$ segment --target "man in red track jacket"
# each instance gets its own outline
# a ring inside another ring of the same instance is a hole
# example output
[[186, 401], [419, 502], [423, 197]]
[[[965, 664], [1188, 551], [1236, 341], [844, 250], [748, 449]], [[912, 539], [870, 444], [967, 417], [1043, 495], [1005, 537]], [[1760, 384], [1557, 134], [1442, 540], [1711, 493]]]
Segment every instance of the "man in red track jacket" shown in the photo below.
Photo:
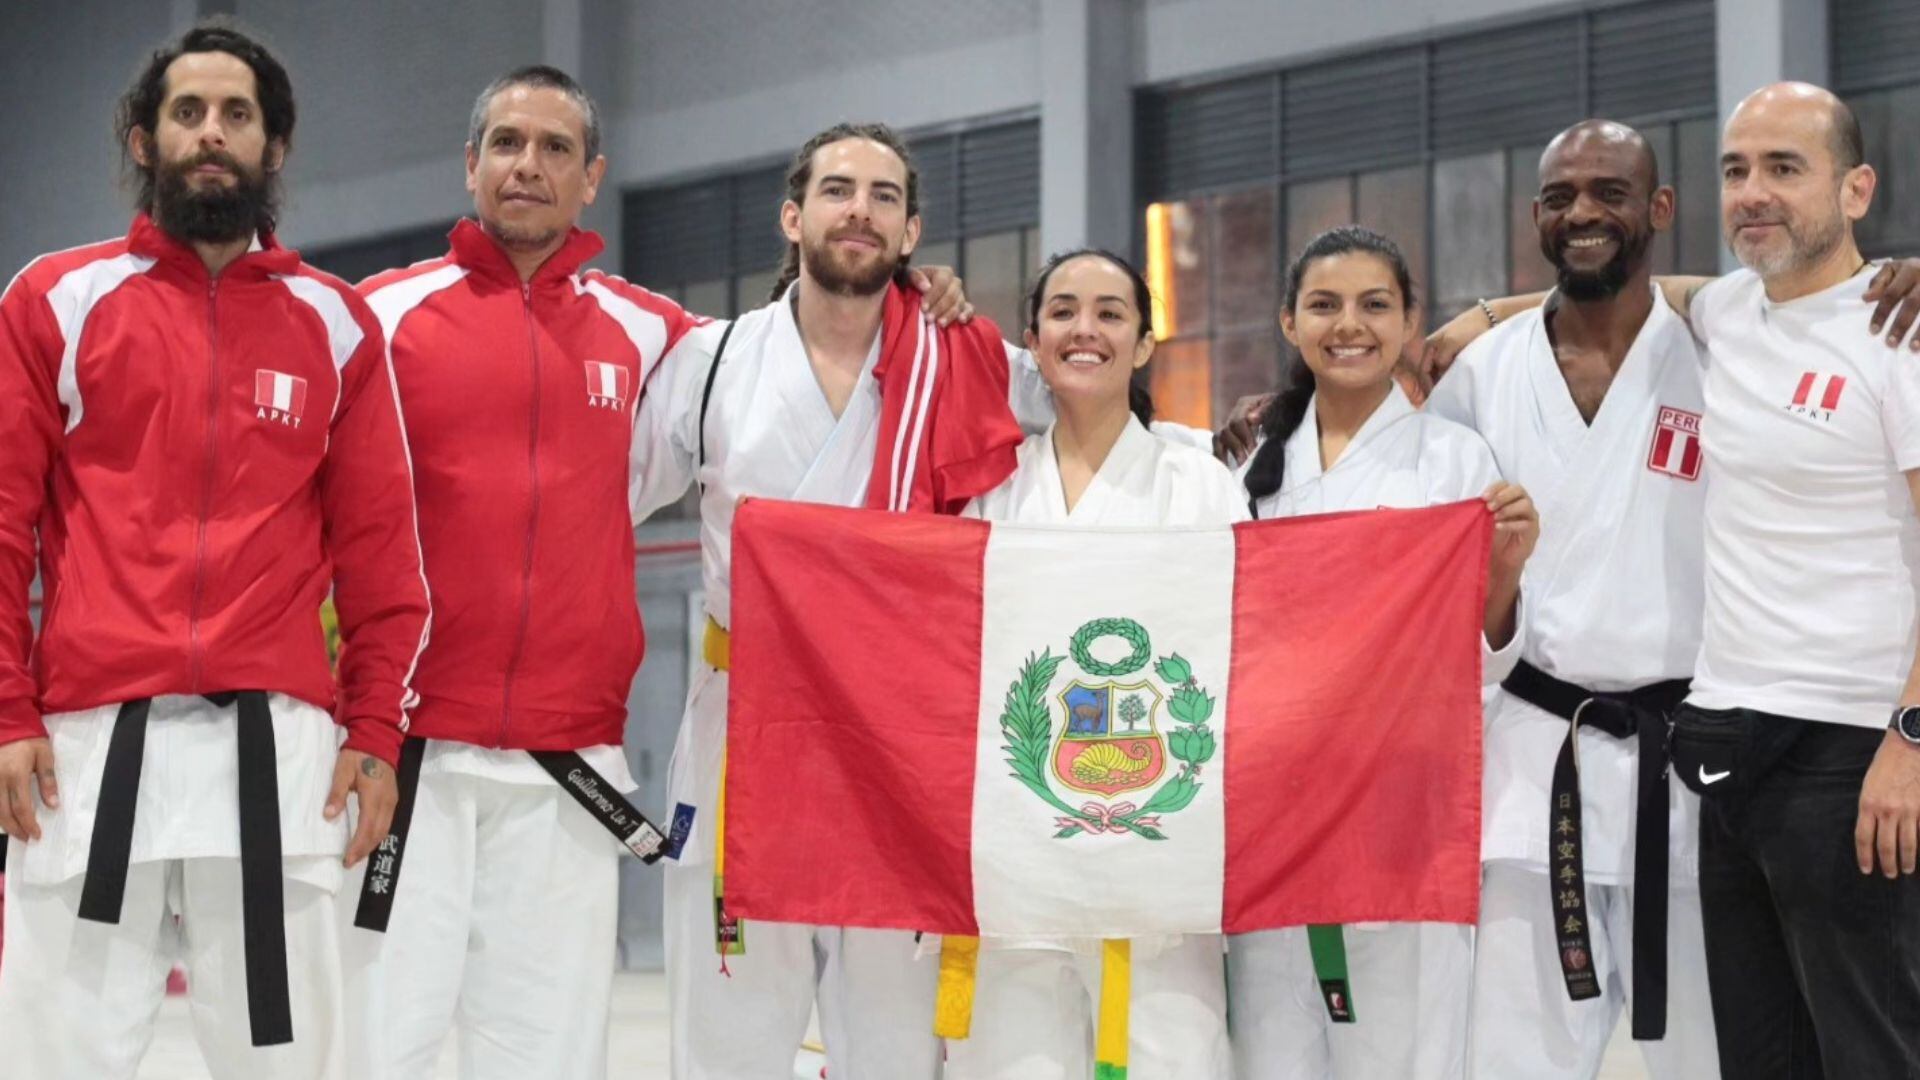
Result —
[[355, 1076], [429, 1076], [446, 1032], [458, 1016], [465, 1059], [484, 1058], [488, 1076], [563, 1077], [603, 1076], [622, 845], [650, 858], [662, 840], [621, 795], [634, 787], [622, 750], [627, 692], [644, 650], [634, 585], [635, 550], [626, 497], [633, 414], [649, 373], [696, 320], [673, 302], [583, 265], [603, 249], [601, 238], [574, 225], [604, 174], [596, 106], [570, 77], [549, 67], [516, 69], [485, 88], [475, 105], [466, 161], [477, 217], [457, 224], [447, 256], [376, 276], [359, 286], [386, 331], [417, 473], [422, 547], [436, 602], [435, 639], [413, 681], [422, 696], [402, 758], [401, 807], [392, 835], [359, 880], [360, 900], [343, 908], [351, 1004], [348, 1051]]
[[[596, 105], [571, 77], [550, 67], [527, 67], [502, 76], [481, 92], [472, 114], [465, 165], [477, 215], [454, 228], [447, 256], [379, 275], [360, 285], [388, 338], [416, 470], [422, 543], [437, 610], [434, 639], [413, 682], [422, 696], [403, 758], [401, 807], [391, 837], [361, 878], [359, 901], [344, 908], [350, 994], [349, 1054], [357, 1076], [429, 1075], [448, 1028], [459, 1026], [463, 1057], [513, 1079], [602, 1077], [616, 939], [619, 857], [624, 848], [652, 861], [663, 840], [624, 796], [635, 788], [622, 748], [628, 691], [643, 654], [627, 493], [638, 403], [663, 358], [700, 320], [665, 298], [583, 265], [603, 250], [600, 238], [576, 227], [605, 170]], [[954, 287], [942, 294], [948, 310], [962, 304]]]
[[[28, 265], [0, 298], [0, 828], [11, 834], [0, 1021], [8, 1075], [39, 1078], [134, 1076], [171, 964], [188, 964], [201, 1047], [216, 1078], [341, 1076], [340, 974], [335, 903], [342, 863], [361, 860], [386, 833], [409, 698], [408, 677], [424, 645], [429, 614], [401, 424], [380, 329], [364, 302], [342, 282], [309, 268], [272, 238], [278, 174], [293, 129], [294, 105], [285, 69], [261, 46], [232, 29], [202, 26], [157, 52], [120, 104], [120, 127], [139, 187], [140, 211], [126, 237], [45, 256]], [[331, 587], [345, 637], [337, 693], [317, 612]], [[37, 554], [45, 604], [37, 640], [27, 613]], [[346, 793], [357, 792], [358, 827], [349, 844]]]

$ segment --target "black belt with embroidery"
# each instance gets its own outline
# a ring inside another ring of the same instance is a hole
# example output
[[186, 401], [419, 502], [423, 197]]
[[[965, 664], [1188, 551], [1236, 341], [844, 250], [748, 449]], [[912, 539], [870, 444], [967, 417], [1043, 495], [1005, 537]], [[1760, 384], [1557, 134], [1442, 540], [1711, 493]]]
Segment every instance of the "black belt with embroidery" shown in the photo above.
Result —
[[[275, 738], [266, 692], [247, 690], [205, 695], [217, 707], [237, 706], [238, 801], [245, 975], [252, 1045], [269, 1046], [293, 1042], [287, 970], [281, 830]], [[128, 876], [135, 813], [151, 699], [137, 699], [121, 705], [109, 742], [78, 915], [83, 919], [118, 924]]]
[[1595, 692], [1556, 678], [1522, 660], [1501, 685], [1509, 694], [1570, 722], [1554, 770], [1549, 805], [1550, 887], [1560, 965], [1570, 999], [1583, 1001], [1602, 994], [1594, 966], [1585, 888], [1577, 734], [1585, 726], [1619, 739], [1639, 739], [1635, 840], [1632, 948], [1632, 1037], [1637, 1040], [1663, 1039], [1666, 1025], [1669, 850], [1668, 823], [1668, 733], [1671, 713], [1687, 695], [1688, 679], [1666, 680], [1624, 692]]
[[[529, 751], [530, 756], [546, 770], [567, 793], [642, 861], [650, 865], [661, 858], [667, 837], [575, 751]], [[389, 835], [373, 853], [363, 884], [354, 922], [357, 927], [378, 932], [387, 931], [415, 801], [426, 739], [410, 736], [403, 746], [398, 780], [399, 796]]]

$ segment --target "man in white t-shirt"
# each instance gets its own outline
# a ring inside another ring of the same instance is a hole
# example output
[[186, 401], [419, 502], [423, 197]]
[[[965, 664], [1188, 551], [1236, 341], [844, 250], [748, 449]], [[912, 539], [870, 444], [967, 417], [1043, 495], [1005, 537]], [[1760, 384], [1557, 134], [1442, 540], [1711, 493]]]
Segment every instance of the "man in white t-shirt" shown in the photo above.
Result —
[[1675, 721], [1675, 768], [1703, 797], [1700, 874], [1710, 981], [1724, 1077], [1920, 1077], [1920, 877], [1914, 876], [1920, 812], [1920, 662], [1916, 662], [1916, 587], [1920, 564], [1920, 362], [1857, 333], [1861, 299], [1876, 271], [1858, 252], [1851, 226], [1867, 212], [1876, 184], [1851, 110], [1825, 89], [1790, 82], [1761, 89], [1738, 106], [1722, 134], [1722, 217], [1728, 241], [1746, 269], [1690, 291], [1685, 307], [1707, 356], [1702, 441], [1713, 474], [1705, 505], [1706, 582], [1703, 642], [1689, 700]]

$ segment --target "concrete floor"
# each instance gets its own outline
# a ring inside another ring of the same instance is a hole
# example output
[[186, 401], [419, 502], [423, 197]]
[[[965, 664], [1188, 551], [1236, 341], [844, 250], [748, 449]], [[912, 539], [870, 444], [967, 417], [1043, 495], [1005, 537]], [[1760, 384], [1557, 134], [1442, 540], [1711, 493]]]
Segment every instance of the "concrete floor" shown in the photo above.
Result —
[[[613, 997], [609, 1052], [611, 1075], [619, 1080], [667, 1080], [668, 1054], [666, 998], [663, 975], [655, 973], [620, 975], [616, 980]], [[193, 1041], [184, 998], [167, 999], [152, 1048], [139, 1074], [139, 1080], [203, 1080], [207, 1075]], [[1646, 1080], [1647, 1074], [1628, 1038], [1624, 1022], [1617, 1032], [1599, 1080]], [[796, 1066], [796, 1080], [811, 1080], [819, 1075], [821, 1061], [818, 1055], [804, 1053]], [[451, 1038], [443, 1053], [435, 1080], [454, 1080], [457, 1076], [455, 1055]]]

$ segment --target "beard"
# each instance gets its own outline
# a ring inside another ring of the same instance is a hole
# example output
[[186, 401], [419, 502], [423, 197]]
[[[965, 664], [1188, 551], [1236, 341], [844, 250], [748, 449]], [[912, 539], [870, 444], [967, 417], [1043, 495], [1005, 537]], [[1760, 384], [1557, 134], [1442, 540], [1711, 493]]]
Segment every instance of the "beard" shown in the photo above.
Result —
[[1652, 238], [1650, 229], [1627, 233], [1607, 228], [1605, 233], [1616, 241], [1616, 254], [1606, 263], [1595, 270], [1575, 270], [1565, 262], [1567, 233], [1561, 232], [1542, 240], [1542, 253], [1557, 270], [1557, 287], [1564, 296], [1574, 301], [1594, 301], [1612, 298], [1621, 292], [1643, 261]]
[[[165, 233], [185, 242], [228, 243], [272, 229], [278, 206], [277, 178], [266, 171], [263, 163], [251, 170], [224, 152], [209, 150], [179, 161], [163, 164], [154, 171], [153, 218]], [[187, 180], [194, 168], [213, 163], [228, 168], [235, 181], [231, 187], [215, 184], [197, 188]]]
[[[1776, 214], [1737, 212], [1731, 224], [1729, 245], [1742, 265], [1757, 272], [1763, 279], [1797, 271], [1816, 264], [1829, 257], [1845, 238], [1846, 228], [1844, 213], [1836, 196], [1829, 214], [1817, 220], [1801, 221]], [[1742, 226], [1762, 222], [1779, 224], [1786, 234], [1786, 244], [1766, 248], [1741, 241], [1739, 231]]]
[[[899, 262], [897, 255], [888, 255], [884, 240], [875, 233], [862, 230], [843, 230], [830, 234], [822, 241], [809, 241], [804, 238], [800, 246], [802, 262], [810, 278], [831, 294], [846, 297], [870, 296], [884, 289], [891, 280]], [[867, 266], [843, 257], [829, 246], [832, 241], [844, 235], [855, 235], [869, 238], [880, 244], [882, 256]]]

